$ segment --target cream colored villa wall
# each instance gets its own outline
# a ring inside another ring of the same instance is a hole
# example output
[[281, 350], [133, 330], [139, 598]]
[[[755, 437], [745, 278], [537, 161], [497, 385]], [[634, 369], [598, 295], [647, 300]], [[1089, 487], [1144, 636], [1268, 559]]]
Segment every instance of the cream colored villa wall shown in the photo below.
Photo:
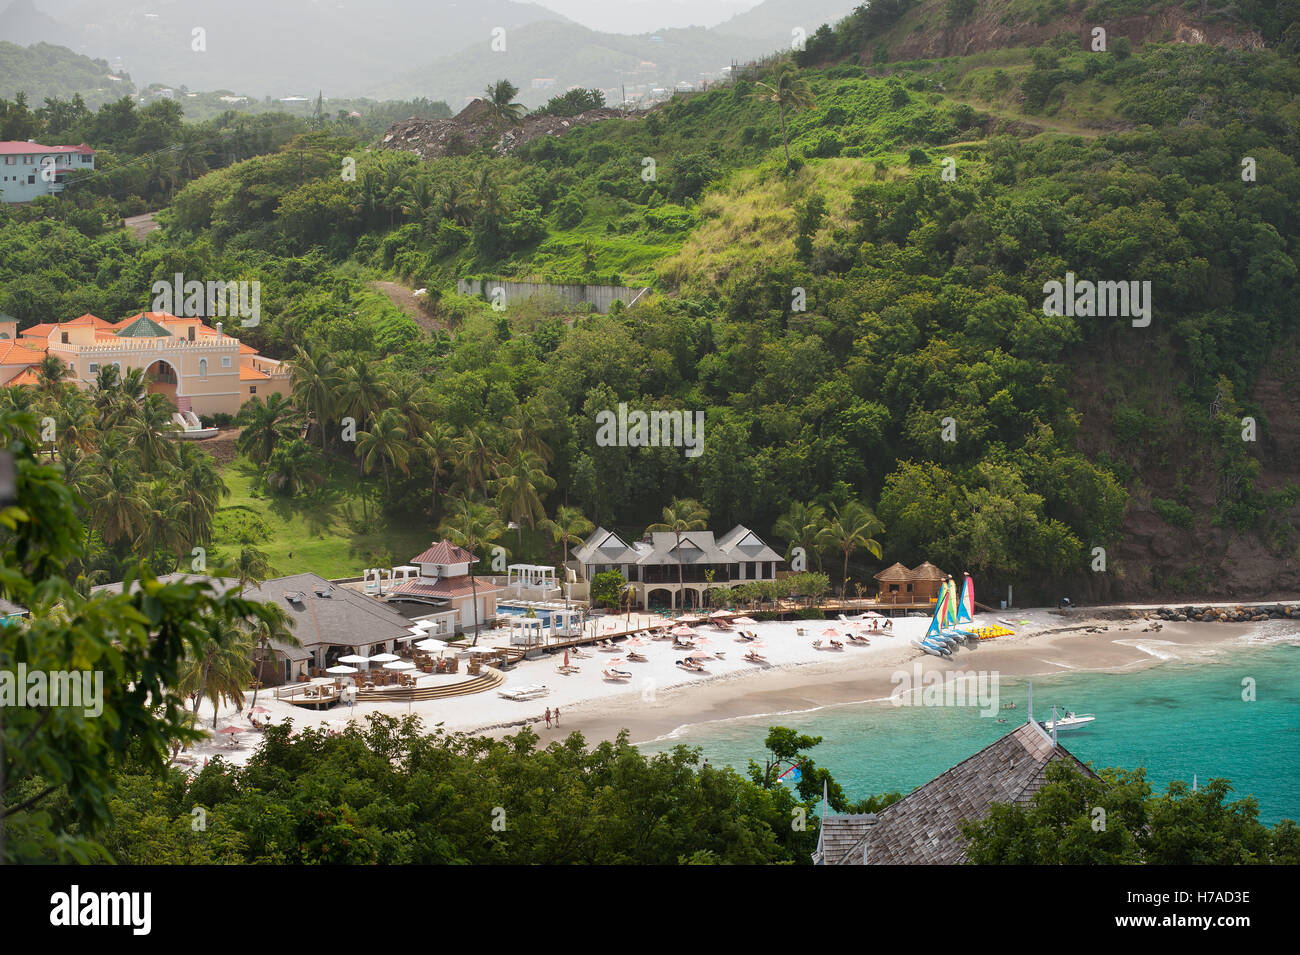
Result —
[[79, 329], [71, 329], [69, 344], [52, 341], [48, 351], [68, 364], [81, 387], [88, 387], [95, 380], [98, 368], [118, 362], [123, 372], [131, 368], [147, 369], [157, 361], [165, 361], [177, 376], [177, 397], [189, 397], [194, 413], [210, 415], [218, 413], [235, 414], [250, 396], [263, 397], [275, 393], [287, 394], [290, 386], [287, 378], [251, 381], [240, 381], [240, 356], [236, 339], [189, 341], [185, 339], [143, 339], [136, 341], [80, 344], [72, 339]]

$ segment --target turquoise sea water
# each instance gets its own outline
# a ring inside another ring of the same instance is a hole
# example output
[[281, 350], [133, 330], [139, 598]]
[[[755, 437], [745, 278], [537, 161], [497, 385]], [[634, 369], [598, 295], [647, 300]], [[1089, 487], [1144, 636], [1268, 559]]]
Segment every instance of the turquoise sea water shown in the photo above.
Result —
[[[1071, 673], [1033, 678], [1034, 711], [1040, 721], [1050, 718], [1052, 704], [1098, 717], [1089, 727], [1060, 733], [1060, 743], [1092, 767], [1145, 767], [1153, 788], [1160, 793], [1171, 779], [1226, 777], [1232, 781], [1234, 798], [1252, 794], [1259, 802], [1261, 821], [1271, 824], [1282, 818], [1300, 819], [1300, 645], [1274, 644], [1261, 647], [1233, 648], [1193, 663], [1173, 661], [1125, 673]], [[994, 717], [980, 717], [978, 707], [893, 706], [888, 703], [854, 703], [801, 713], [765, 716], [686, 727], [674, 738], [645, 743], [642, 750], [653, 753], [680, 743], [700, 747], [712, 765], [731, 765], [743, 771], [750, 757], [761, 761], [767, 726], [782, 725], [825, 738], [809, 755], [830, 771], [852, 799], [887, 791], [909, 792], [1005, 734], [1027, 718], [1028, 681], [1001, 678], [1000, 703], [1017, 703]], [[1254, 679], [1255, 702], [1243, 702], [1244, 679]]]

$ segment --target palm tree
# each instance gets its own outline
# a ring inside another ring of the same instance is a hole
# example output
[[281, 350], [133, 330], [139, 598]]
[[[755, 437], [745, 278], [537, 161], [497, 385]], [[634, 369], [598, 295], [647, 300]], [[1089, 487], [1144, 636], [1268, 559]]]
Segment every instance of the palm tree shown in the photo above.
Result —
[[515, 451], [530, 451], [537, 454], [547, 465], [553, 461], [554, 454], [551, 448], [542, 438], [540, 432], [546, 428], [547, 424], [539, 415], [521, 408], [513, 414], [506, 416], [503, 420], [505, 435]]
[[436, 513], [438, 498], [439, 472], [455, 456], [456, 438], [454, 427], [445, 422], [431, 422], [427, 429], [416, 438], [416, 449], [426, 460], [432, 472], [432, 506], [431, 513]]
[[387, 385], [377, 376], [373, 363], [366, 361], [359, 362], [342, 368], [339, 375], [337, 412], [353, 418], [358, 429], [368, 426], [372, 417], [382, 408], [392, 406]]
[[221, 500], [231, 493], [216, 467], [213, 456], [187, 443], [178, 448], [178, 489], [180, 496], [188, 503], [190, 524], [190, 539], [196, 543], [206, 545], [210, 540], [212, 523]]
[[754, 96], [762, 100], [777, 103], [779, 110], [783, 142], [786, 158], [786, 168], [788, 173], [792, 165], [789, 151], [786, 121], [786, 112], [810, 107], [814, 100], [814, 96], [806, 80], [787, 65], [781, 71], [773, 85], [758, 82]]
[[499, 469], [499, 476], [495, 482], [498, 502], [505, 513], [517, 524], [519, 549], [522, 554], [522, 528], [525, 521], [533, 529], [538, 521], [545, 519], [545, 511], [538, 491], [549, 491], [555, 487], [555, 481], [546, 474], [542, 460], [537, 454], [531, 451], [520, 451]]
[[466, 185], [462, 180], [455, 178], [450, 178], [441, 185], [439, 204], [443, 217], [453, 220], [457, 225], [468, 226], [472, 220], [472, 211], [467, 199], [466, 193], [467, 189]]
[[243, 428], [236, 442], [236, 450], [247, 455], [250, 461], [259, 466], [267, 462], [278, 446], [293, 440], [298, 436], [297, 412], [282, 394], [270, 394], [264, 403], [259, 397], [253, 397], [243, 405], [235, 421]]
[[525, 109], [523, 104], [512, 102], [519, 90], [507, 79], [500, 79], [486, 88], [484, 101], [488, 107], [487, 114], [492, 126], [510, 127], [517, 125]]
[[228, 570], [238, 581], [241, 588], [246, 588], [249, 583], [259, 584], [274, 573], [274, 569], [270, 564], [268, 555], [262, 551], [251, 546], [243, 546]]
[[842, 550], [844, 555], [842, 597], [847, 598], [847, 569], [849, 557], [857, 547], [861, 546], [878, 559], [881, 555], [881, 546], [874, 536], [883, 533], [884, 526], [869, 509], [859, 502], [851, 501], [841, 507], [833, 506], [828, 520], [818, 536], [818, 540], [824, 547]]
[[549, 533], [556, 542], [562, 542], [563, 550], [563, 566], [567, 567], [570, 540], [583, 538], [594, 530], [594, 524], [584, 516], [579, 508], [565, 505], [557, 509], [554, 518], [542, 522], [542, 528]]
[[493, 434], [488, 425], [483, 425], [476, 429], [468, 429], [457, 439], [455, 447], [457, 467], [464, 475], [467, 489], [471, 491], [477, 487], [486, 497], [488, 477], [494, 472], [498, 458], [492, 439]]
[[684, 581], [680, 546], [682, 533], [703, 529], [707, 526], [708, 512], [697, 500], [674, 498], [669, 505], [663, 509], [663, 522], [646, 528], [648, 532], [670, 532], [674, 534], [679, 572], [679, 589], [678, 596], [684, 601]]
[[93, 451], [98, 435], [95, 425], [93, 406], [82, 391], [73, 391], [65, 395], [56, 414], [57, 440], [60, 457], [66, 460], [74, 450], [87, 454]]
[[172, 420], [173, 407], [163, 395], [146, 395], [142, 401], [124, 405], [119, 421], [131, 445], [139, 452], [142, 467], [146, 473], [154, 473], [160, 464], [173, 464], [176, 459], [176, 445], [164, 436], [166, 432], [178, 430], [179, 426]]
[[251, 675], [252, 638], [249, 634], [225, 619], [210, 618], [203, 621], [205, 634], [200, 645], [187, 656], [180, 670], [177, 691], [192, 700], [194, 713], [198, 714], [201, 701], [206, 698], [214, 703], [213, 725], [215, 729], [220, 702], [228, 698], [242, 708], [244, 690]]
[[389, 382], [389, 387], [393, 407], [397, 409], [403, 417], [408, 436], [419, 436], [429, 427], [436, 412], [436, 407], [430, 387], [414, 374], [404, 371], [393, 376]]
[[326, 447], [326, 419], [332, 412], [337, 390], [337, 369], [331, 357], [324, 350], [312, 351], [296, 346], [294, 359], [289, 362], [292, 379], [292, 393], [297, 406], [314, 415], [320, 434], [320, 445], [323, 453]]
[[454, 544], [475, 555], [475, 561], [470, 564], [475, 636], [472, 645], [477, 644], [479, 626], [476, 581], [474, 566], [477, 561], [477, 549], [498, 540], [505, 530], [495, 508], [461, 496], [440, 527], [439, 533]]
[[204, 155], [206, 144], [200, 134], [193, 131], [194, 127], [187, 125], [182, 127], [181, 140], [174, 147], [176, 169], [181, 178], [188, 181], [195, 179], [207, 172], [208, 168]]
[[490, 217], [498, 217], [504, 214], [507, 209], [496, 181], [493, 177], [491, 167], [484, 165], [480, 170], [479, 177], [475, 187], [475, 195], [479, 212]]
[[72, 372], [64, 362], [54, 355], [47, 354], [41, 361], [37, 369], [38, 391], [48, 396], [57, 396], [62, 393], [64, 380], [72, 376]]
[[[185, 510], [185, 498], [177, 494], [177, 488], [166, 480], [156, 480], [145, 486], [141, 493], [144, 506], [144, 516], [132, 545], [136, 553], [151, 561], [160, 551], [176, 556], [186, 545], [189, 522]], [[175, 569], [173, 563], [167, 570]]]
[[318, 485], [324, 482], [319, 457], [305, 441], [297, 437], [276, 449], [267, 462], [267, 483], [272, 489], [292, 496], [296, 495], [309, 485]]
[[[300, 642], [290, 631], [290, 621], [285, 611], [278, 604], [268, 603], [273, 612], [271, 621], [258, 618], [251, 635], [258, 651], [256, 675], [253, 698], [251, 706], [256, 707], [258, 693], [262, 680], [265, 661], [271, 654], [273, 641], [296, 647], [301, 646]], [[267, 573], [271, 572], [268, 566]], [[241, 581], [241, 586], [246, 582]]]
[[358, 431], [357, 436], [357, 452], [366, 473], [372, 472], [377, 461], [382, 466], [386, 495], [390, 493], [389, 467], [390, 463], [408, 476], [411, 447], [401, 415], [393, 408], [387, 408], [377, 417], [370, 431]]
[[785, 556], [788, 561], [795, 547], [801, 548], [808, 554], [816, 555], [818, 569], [821, 570], [821, 548], [817, 539], [825, 525], [825, 509], [819, 505], [793, 502], [787, 512], [773, 526], [774, 533], [788, 540]]
[[124, 454], [99, 458], [99, 467], [87, 483], [90, 494], [95, 503], [91, 513], [91, 526], [100, 533], [103, 540], [110, 545], [137, 537], [147, 517], [148, 504], [141, 490], [141, 476], [133, 456]]

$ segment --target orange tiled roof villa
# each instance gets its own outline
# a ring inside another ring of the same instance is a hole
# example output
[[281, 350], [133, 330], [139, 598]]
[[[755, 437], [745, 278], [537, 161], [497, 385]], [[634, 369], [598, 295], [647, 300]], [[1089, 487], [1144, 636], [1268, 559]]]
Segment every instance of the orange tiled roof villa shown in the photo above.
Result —
[[0, 386], [36, 384], [38, 366], [47, 355], [54, 355], [67, 364], [80, 388], [91, 386], [100, 368], [113, 363], [124, 373], [131, 368], [144, 368], [149, 392], [165, 394], [180, 410], [197, 414], [236, 413], [248, 398], [289, 393], [290, 376], [281, 362], [258, 355], [257, 350], [223, 333], [221, 323], [211, 328], [198, 318], [182, 318], [162, 311], [136, 314], [113, 324], [90, 313], [66, 322], [39, 324], [18, 333], [16, 320], [0, 315]]

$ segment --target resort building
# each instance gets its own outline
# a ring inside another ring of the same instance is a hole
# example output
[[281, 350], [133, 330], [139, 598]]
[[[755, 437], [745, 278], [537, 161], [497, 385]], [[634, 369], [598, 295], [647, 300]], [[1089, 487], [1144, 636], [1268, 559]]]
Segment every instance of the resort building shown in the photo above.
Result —
[[474, 554], [443, 539], [412, 559], [410, 566], [395, 568], [397, 572], [415, 570], [415, 574], [388, 588], [386, 592], [388, 601], [407, 601], [430, 606], [453, 616], [453, 629], [459, 633], [490, 625], [497, 615], [496, 599], [505, 590], [489, 577], [477, 576], [471, 581], [470, 567], [479, 560]]
[[28, 609], [3, 598], [0, 598], [0, 626], [6, 626], [17, 623], [30, 616]]
[[[411, 641], [410, 621], [394, 609], [357, 591], [338, 586], [312, 572], [276, 578], [244, 587], [243, 596], [250, 600], [278, 604], [286, 613], [291, 631], [299, 646], [272, 640], [269, 654], [259, 668], [257, 658], [254, 665], [264, 684], [272, 686], [308, 678], [314, 670], [322, 670], [335, 664], [340, 656], [353, 654], [368, 656], [394, 651], [400, 641]], [[158, 577], [163, 583], [205, 581], [223, 593], [240, 585], [236, 579], [178, 573]], [[91, 588], [121, 593], [124, 584], [117, 582]]]
[[879, 602], [894, 603], [929, 603], [937, 597], [947, 575], [936, 566], [927, 561], [910, 570], [901, 563], [896, 563], [873, 576], [879, 583]]
[[775, 580], [784, 558], [745, 526], [738, 525], [717, 540], [712, 531], [688, 531], [678, 536], [671, 532], [651, 532], [640, 541], [628, 544], [615, 532], [600, 528], [573, 553], [569, 566], [574, 578], [574, 597], [585, 598], [589, 593], [591, 581], [598, 573], [619, 571], [633, 588], [635, 604], [642, 607], [661, 604], [671, 608], [703, 606], [703, 593], [712, 588], [728, 588], [747, 583]]
[[987, 815], [993, 803], [1027, 804], [1044, 784], [1046, 769], [1053, 761], [1070, 759], [1080, 771], [1090, 776], [1096, 775], [1057, 742], [1052, 734], [1032, 718], [1032, 694], [1028, 722], [876, 814], [835, 814], [823, 811], [818, 846], [811, 859], [817, 865], [934, 864], [958, 864], [965, 861], [965, 847], [959, 826], [965, 821], [978, 821]]
[[30, 201], [42, 196], [59, 194], [65, 189], [67, 173], [77, 170], [93, 170], [95, 150], [84, 143], [78, 146], [45, 146], [29, 141], [0, 141], [0, 201], [9, 203]]
[[65, 362], [79, 387], [90, 388], [102, 367], [113, 364], [123, 373], [132, 368], [144, 369], [149, 393], [163, 393], [181, 413], [234, 415], [248, 398], [290, 393], [290, 375], [281, 362], [261, 356], [256, 349], [225, 333], [222, 322], [211, 328], [198, 318], [182, 318], [162, 311], [136, 314], [113, 324], [89, 313], [66, 322], [38, 324], [19, 332], [13, 319], [0, 323], [0, 386], [36, 384], [38, 365], [49, 354]]

